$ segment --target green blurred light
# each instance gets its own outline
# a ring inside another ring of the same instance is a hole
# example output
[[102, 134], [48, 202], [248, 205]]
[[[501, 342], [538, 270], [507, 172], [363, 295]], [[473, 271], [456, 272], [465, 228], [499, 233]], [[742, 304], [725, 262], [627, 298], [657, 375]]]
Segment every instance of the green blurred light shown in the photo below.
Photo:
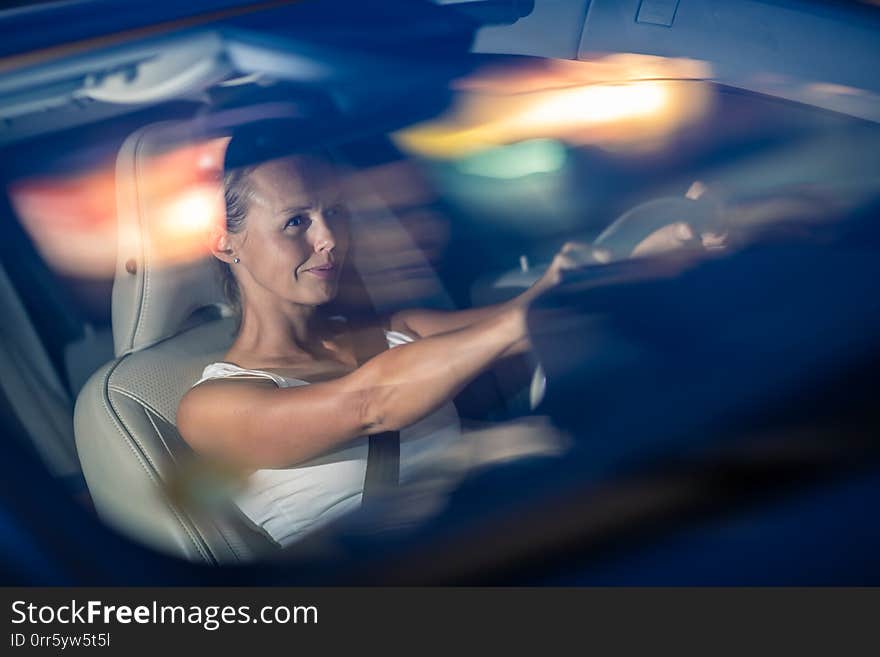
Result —
[[566, 149], [560, 142], [550, 139], [533, 139], [495, 148], [488, 149], [462, 159], [456, 162], [456, 168], [464, 174], [501, 179], [515, 179], [538, 173], [549, 173], [561, 169], [564, 164], [566, 156]]

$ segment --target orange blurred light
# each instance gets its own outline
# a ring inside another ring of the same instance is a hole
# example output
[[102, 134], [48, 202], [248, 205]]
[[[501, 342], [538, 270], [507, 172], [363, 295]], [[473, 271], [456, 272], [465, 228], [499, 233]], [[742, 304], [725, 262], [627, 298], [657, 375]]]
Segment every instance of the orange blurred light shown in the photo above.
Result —
[[709, 86], [695, 81], [711, 75], [707, 65], [695, 61], [635, 55], [616, 55], [592, 62], [545, 62], [518, 69], [490, 69], [458, 83], [461, 94], [456, 108], [443, 118], [421, 124], [397, 133], [395, 138], [404, 150], [435, 158], [460, 158], [481, 150], [528, 139], [546, 138], [559, 139], [577, 145], [590, 144], [611, 148], [654, 148], [682, 126], [703, 115], [710, 105]]
[[16, 213], [41, 255], [50, 267], [62, 274], [91, 278], [110, 278], [115, 268], [116, 234], [115, 216], [116, 203], [113, 167], [109, 166], [92, 173], [66, 177], [52, 177], [32, 179], [15, 183], [9, 190], [10, 199]]
[[107, 164], [91, 172], [65, 176], [37, 177], [16, 182], [8, 189], [14, 209], [47, 264], [60, 274], [86, 278], [111, 278], [115, 272], [117, 247], [132, 250], [141, 238], [132, 227], [128, 225], [117, 234], [117, 196], [120, 184], [134, 186], [121, 190], [127, 194], [136, 190], [145, 219], [151, 223], [151, 239], [161, 241], [156, 250], [163, 261], [178, 262], [200, 258], [206, 254], [210, 229], [223, 211], [219, 179], [226, 139], [216, 139], [180, 147], [148, 159], [137, 168], [137, 180], [117, 180], [115, 165]]

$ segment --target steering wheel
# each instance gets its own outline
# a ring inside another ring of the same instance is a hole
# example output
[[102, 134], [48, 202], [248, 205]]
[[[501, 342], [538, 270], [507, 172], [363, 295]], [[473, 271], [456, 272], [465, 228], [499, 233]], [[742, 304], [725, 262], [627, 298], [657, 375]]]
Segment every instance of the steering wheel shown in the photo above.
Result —
[[705, 196], [698, 199], [692, 199], [685, 197], [663, 197], [640, 204], [621, 215], [614, 221], [594, 240], [593, 245], [609, 252], [613, 261], [630, 257], [637, 246], [655, 232], [671, 224], [684, 223], [691, 227], [696, 234], [713, 231], [720, 232], [722, 220], [720, 204], [711, 198]]
[[[720, 205], [715, 201], [704, 196], [699, 199], [692, 199], [685, 197], [663, 197], [646, 202], [636, 206], [618, 217], [594, 240], [593, 247], [609, 252], [611, 261], [629, 258], [638, 245], [654, 233], [664, 227], [676, 223], [684, 223], [690, 226], [696, 234], [712, 231], [721, 231], [721, 216]], [[529, 401], [531, 409], [535, 410], [543, 399], [547, 384], [546, 374], [540, 362], [536, 360], [529, 389]]]

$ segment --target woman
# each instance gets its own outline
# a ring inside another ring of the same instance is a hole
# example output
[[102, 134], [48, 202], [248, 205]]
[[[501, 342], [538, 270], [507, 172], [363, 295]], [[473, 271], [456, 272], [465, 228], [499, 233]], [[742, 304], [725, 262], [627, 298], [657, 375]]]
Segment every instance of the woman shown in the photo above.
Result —
[[202, 379], [184, 396], [176, 416], [180, 434], [198, 453], [247, 471], [248, 487], [237, 503], [247, 515], [283, 546], [360, 504], [364, 485], [368, 435], [400, 430], [400, 481], [411, 480], [461, 446], [462, 438], [451, 399], [472, 379], [500, 359], [527, 349], [525, 314], [530, 300], [557, 282], [562, 269], [575, 266], [584, 249], [568, 244], [539, 282], [516, 299], [497, 306], [457, 312], [408, 310], [392, 317], [385, 335], [389, 348], [359, 365], [349, 329], [322, 310], [335, 298], [351, 244], [340, 178], [326, 160], [310, 154], [271, 160], [257, 166], [227, 173], [225, 178], [226, 226], [214, 242], [213, 255], [229, 268], [232, 295], [239, 301], [242, 323], [224, 361], [207, 366]]

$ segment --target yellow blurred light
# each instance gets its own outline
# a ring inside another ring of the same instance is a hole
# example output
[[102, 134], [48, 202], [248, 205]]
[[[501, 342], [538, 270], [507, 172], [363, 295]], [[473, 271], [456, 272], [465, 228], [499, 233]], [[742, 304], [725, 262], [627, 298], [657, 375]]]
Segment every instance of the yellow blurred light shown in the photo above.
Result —
[[201, 187], [189, 190], [169, 204], [165, 210], [163, 221], [163, 226], [168, 233], [183, 237], [195, 234], [200, 235], [209, 230], [217, 208], [217, 191], [209, 187]]
[[648, 81], [621, 85], [597, 85], [554, 92], [545, 99], [540, 100], [514, 120], [529, 125], [533, 128], [550, 128], [581, 123], [597, 123], [624, 120], [650, 116], [662, 110], [668, 99], [668, 94], [662, 82]]
[[157, 219], [156, 238], [162, 241], [161, 252], [164, 258], [173, 261], [194, 259], [205, 255], [210, 233], [222, 210], [219, 191], [217, 187], [208, 184], [191, 187], [181, 192], [172, 199], [160, 206]]
[[398, 132], [393, 136], [403, 150], [438, 159], [457, 159], [511, 143], [537, 139], [561, 140], [572, 145], [590, 144], [611, 150], [650, 150], [662, 147], [676, 130], [706, 114], [711, 104], [710, 87], [700, 80], [711, 75], [711, 70], [701, 62], [634, 55], [621, 55], [588, 62], [550, 62], [516, 68], [490, 69], [459, 82], [457, 104], [446, 116]]

